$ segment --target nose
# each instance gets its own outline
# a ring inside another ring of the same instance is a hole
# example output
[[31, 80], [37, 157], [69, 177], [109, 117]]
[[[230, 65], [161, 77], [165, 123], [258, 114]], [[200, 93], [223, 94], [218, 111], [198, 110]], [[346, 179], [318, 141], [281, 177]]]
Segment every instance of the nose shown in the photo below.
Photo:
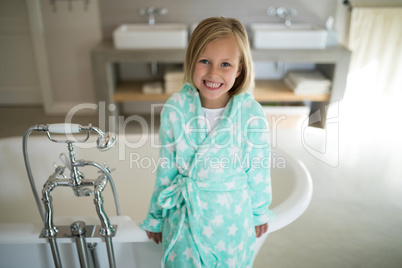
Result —
[[219, 70], [218, 66], [212, 65], [211, 65], [208, 71], [208, 75], [213, 78], [214, 77], [218, 76], [219, 74]]

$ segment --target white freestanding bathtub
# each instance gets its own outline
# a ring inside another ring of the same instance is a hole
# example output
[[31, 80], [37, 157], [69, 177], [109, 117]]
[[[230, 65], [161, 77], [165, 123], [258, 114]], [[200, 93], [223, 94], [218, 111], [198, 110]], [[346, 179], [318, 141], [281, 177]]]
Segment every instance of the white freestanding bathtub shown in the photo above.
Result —
[[[149, 241], [145, 233], [138, 226], [146, 214], [153, 187], [159, 151], [157, 147], [158, 135], [138, 134], [136, 135], [120, 135], [118, 144], [109, 151], [101, 152], [96, 149], [93, 143], [78, 144], [75, 148], [76, 158], [101, 163], [106, 162], [110, 168], [116, 168], [111, 173], [115, 184], [120, 202], [122, 216], [117, 216], [112, 192], [109, 184], [103, 192], [105, 210], [112, 224], [117, 224], [116, 236], [112, 239], [117, 267], [159, 267], [162, 254], [161, 246]], [[22, 149], [22, 136], [0, 139], [0, 267], [55, 267], [47, 239], [39, 238], [43, 224], [31, 190], [24, 163]], [[275, 219], [269, 226], [269, 232], [277, 231], [290, 223], [300, 216], [308, 206], [312, 195], [312, 183], [310, 175], [303, 163], [280, 150], [273, 150], [272, 159], [272, 176], [273, 202], [271, 207], [276, 215]], [[100, 225], [91, 197], [76, 197], [70, 187], [60, 187], [54, 189], [51, 194], [53, 198], [54, 224], [69, 226], [73, 221], [82, 220], [88, 225]], [[58, 155], [68, 152], [66, 144], [57, 144], [50, 141], [44, 133], [33, 133], [28, 140], [29, 158], [37, 190], [40, 194], [44, 183], [54, 171], [54, 164], [62, 165]], [[73, 238], [57, 239], [63, 267], [79, 267], [78, 255]], [[102, 238], [86, 238], [86, 242], [97, 242], [96, 250], [100, 267], [109, 267], [105, 244]], [[95, 178], [99, 175], [89, 167], [82, 170], [87, 178]], [[256, 249], [257, 254], [268, 234], [257, 240]], [[82, 148], [84, 146], [93, 148]]]

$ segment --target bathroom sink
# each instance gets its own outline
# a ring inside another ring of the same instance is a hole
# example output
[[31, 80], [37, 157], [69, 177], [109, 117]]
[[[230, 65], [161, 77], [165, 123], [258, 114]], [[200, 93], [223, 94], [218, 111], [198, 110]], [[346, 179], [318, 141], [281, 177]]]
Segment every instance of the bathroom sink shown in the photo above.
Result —
[[176, 48], [186, 48], [188, 39], [188, 32], [186, 24], [157, 24], [153, 25], [143, 24], [123, 24], [114, 30], [113, 35], [114, 46], [119, 49], [160, 49], [167, 48], [171, 49]]
[[289, 28], [282, 24], [271, 24], [258, 23], [254, 24], [250, 24], [250, 28], [252, 37], [252, 41], [254, 48], [279, 49], [320, 49], [325, 48], [327, 36], [327, 31], [309, 24], [292, 24]]

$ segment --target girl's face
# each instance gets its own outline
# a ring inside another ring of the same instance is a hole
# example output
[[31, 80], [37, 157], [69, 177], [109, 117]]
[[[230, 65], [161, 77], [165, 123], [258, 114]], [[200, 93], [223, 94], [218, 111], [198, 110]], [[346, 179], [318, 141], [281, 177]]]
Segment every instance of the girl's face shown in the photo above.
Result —
[[241, 51], [234, 37], [227, 37], [212, 41], [206, 45], [205, 49], [197, 61], [193, 76], [193, 81], [200, 93], [201, 103], [204, 108], [220, 108], [225, 107], [230, 98], [229, 91], [234, 84], [236, 78], [240, 75], [242, 68], [240, 61]]

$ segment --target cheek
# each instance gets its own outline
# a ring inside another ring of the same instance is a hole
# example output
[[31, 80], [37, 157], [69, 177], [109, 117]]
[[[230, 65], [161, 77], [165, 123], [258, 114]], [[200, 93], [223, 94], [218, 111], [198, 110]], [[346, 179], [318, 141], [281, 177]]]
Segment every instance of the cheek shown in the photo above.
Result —
[[201, 68], [198, 66], [197, 65], [194, 69], [193, 75], [193, 79], [197, 77], [201, 77], [200, 76], [202, 72]]
[[240, 73], [235, 70], [231, 71], [231, 72], [227, 74], [227, 77], [232, 81], [233, 81], [237, 78]]

